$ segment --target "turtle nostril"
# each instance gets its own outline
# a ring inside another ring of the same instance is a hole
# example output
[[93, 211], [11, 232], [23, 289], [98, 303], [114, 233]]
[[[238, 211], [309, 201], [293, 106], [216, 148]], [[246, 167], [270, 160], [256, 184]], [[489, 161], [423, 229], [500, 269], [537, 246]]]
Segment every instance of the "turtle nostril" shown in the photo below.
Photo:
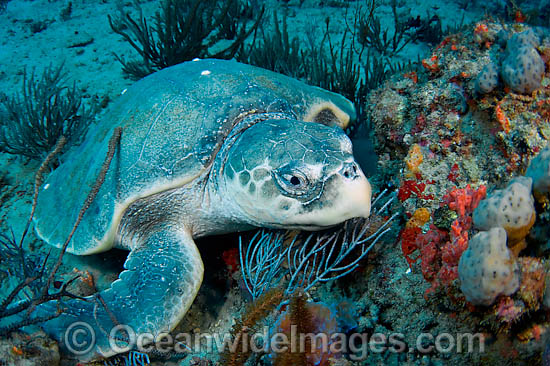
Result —
[[345, 165], [341, 172], [342, 175], [347, 179], [355, 179], [358, 175], [357, 171], [357, 167], [355, 163], [349, 163]]

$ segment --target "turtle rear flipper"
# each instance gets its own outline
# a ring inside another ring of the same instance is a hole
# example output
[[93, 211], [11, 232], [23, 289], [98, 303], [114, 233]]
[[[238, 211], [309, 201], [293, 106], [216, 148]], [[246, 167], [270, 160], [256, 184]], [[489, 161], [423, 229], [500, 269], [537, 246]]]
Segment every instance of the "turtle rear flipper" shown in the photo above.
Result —
[[[200, 255], [191, 236], [187, 231], [166, 224], [164, 230], [156, 231], [151, 234], [130, 253], [124, 265], [125, 269], [109, 289], [88, 297], [88, 301], [78, 300], [69, 300], [62, 303], [64, 310], [61, 315], [43, 324], [44, 331], [59, 341], [62, 348], [83, 362], [108, 357], [135, 347], [135, 337], [148, 333], [153, 335], [142, 338], [150, 343], [157, 334], [170, 331], [176, 326], [192, 304], [202, 281], [204, 269]], [[37, 317], [55, 313], [58, 307], [57, 302], [48, 302], [37, 307], [31, 317]]]

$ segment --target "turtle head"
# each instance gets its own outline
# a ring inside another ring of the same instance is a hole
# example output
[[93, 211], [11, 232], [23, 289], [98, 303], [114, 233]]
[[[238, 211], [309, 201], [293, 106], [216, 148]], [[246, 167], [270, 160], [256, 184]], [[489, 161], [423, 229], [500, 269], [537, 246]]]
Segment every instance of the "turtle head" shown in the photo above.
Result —
[[240, 218], [253, 225], [272, 228], [296, 228], [310, 230], [316, 230], [332, 226], [354, 217], [368, 217], [370, 213], [371, 199], [371, 186], [353, 157], [351, 141], [339, 127], [328, 127], [318, 123], [284, 120], [269, 120], [258, 123], [245, 130], [230, 149], [223, 171], [225, 191], [232, 205], [237, 205]]

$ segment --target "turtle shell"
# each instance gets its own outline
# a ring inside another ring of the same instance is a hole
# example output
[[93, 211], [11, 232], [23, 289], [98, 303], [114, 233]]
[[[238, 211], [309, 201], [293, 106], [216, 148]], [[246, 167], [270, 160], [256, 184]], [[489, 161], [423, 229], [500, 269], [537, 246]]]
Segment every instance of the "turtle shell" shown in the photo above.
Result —
[[159, 71], [137, 82], [126, 90], [108, 109], [97, 124], [91, 125], [82, 144], [72, 147], [63, 157], [63, 162], [48, 178], [40, 190], [35, 216], [35, 224], [38, 235], [51, 245], [61, 247], [71, 231], [88, 194], [93, 187], [107, 153], [109, 141], [116, 127], [122, 127], [122, 135], [104, 182], [77, 229], [67, 250], [75, 254], [91, 254], [110, 249], [115, 243], [117, 229], [124, 210], [137, 199], [187, 184], [193, 184], [194, 179], [209, 169], [221, 145], [244, 112], [286, 112], [289, 117], [300, 120], [322, 122], [339, 114], [338, 121], [355, 118], [354, 106], [345, 98], [285, 76], [259, 68], [231, 61], [209, 59], [190, 61]]

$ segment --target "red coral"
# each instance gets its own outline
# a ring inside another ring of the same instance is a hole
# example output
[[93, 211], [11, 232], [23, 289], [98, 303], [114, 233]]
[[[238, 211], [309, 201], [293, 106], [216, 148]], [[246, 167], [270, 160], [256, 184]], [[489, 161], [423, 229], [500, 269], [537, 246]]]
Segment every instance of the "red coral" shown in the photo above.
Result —
[[424, 59], [422, 60], [422, 64], [425, 69], [429, 71], [433, 74], [437, 73], [440, 71], [440, 67], [438, 63], [438, 56], [434, 54], [428, 59]]
[[[432, 226], [429, 232], [417, 237], [416, 244], [420, 249], [421, 266], [423, 275], [426, 280], [431, 283], [431, 287], [425, 292], [427, 294], [436, 290], [439, 286], [443, 286], [448, 292], [451, 288], [453, 283], [458, 277], [458, 263], [462, 253], [468, 248], [469, 231], [472, 225], [472, 220], [471, 215], [480, 202], [486, 195], [486, 190], [485, 186], [481, 186], [475, 191], [468, 185], [462, 189], [455, 188], [443, 197], [443, 202], [448, 204], [449, 208], [457, 212], [459, 216], [452, 224], [449, 232], [444, 231]], [[459, 168], [453, 166], [452, 171]]]
[[[401, 232], [401, 246], [403, 254], [410, 267], [419, 259], [421, 260], [421, 268], [423, 276], [431, 285], [426, 294], [435, 291], [439, 286], [443, 286], [450, 295], [453, 282], [458, 278], [458, 263], [462, 253], [468, 248], [469, 232], [472, 225], [471, 215], [480, 202], [486, 195], [486, 187], [482, 185], [475, 190], [468, 184], [464, 189], [455, 188], [443, 197], [442, 202], [448, 205], [450, 209], [456, 211], [459, 216], [452, 224], [449, 232], [438, 228], [432, 224], [429, 230], [424, 235], [418, 226], [405, 227]], [[398, 197], [402, 202], [415, 194], [418, 198], [433, 199], [433, 196], [423, 194], [427, 184], [432, 184], [432, 181], [420, 182], [413, 180], [405, 180], [399, 190]], [[458, 166], [456, 163], [451, 169], [451, 174], [457, 174]], [[410, 256], [419, 249], [420, 255], [416, 257]]]
[[425, 234], [418, 236], [417, 240], [417, 244], [420, 250], [421, 267], [424, 278], [429, 282], [433, 282], [436, 278], [441, 266], [440, 253], [442, 243], [445, 243], [448, 236], [446, 231], [439, 229], [434, 225], [432, 224], [429, 231]]
[[454, 39], [452, 37], [448, 36], [449, 37], [444, 38], [440, 44], [436, 47], [436, 50], [438, 50], [443, 47], [450, 43], [453, 43], [454, 45]]
[[436, 279], [436, 276], [440, 269], [440, 265], [438, 256], [439, 252], [436, 242], [431, 241], [426, 244], [422, 247], [421, 254], [421, 268], [423, 276], [426, 281], [431, 282]]
[[417, 258], [411, 258], [411, 255], [419, 248], [417, 244], [417, 238], [422, 232], [421, 227], [415, 226], [417, 227], [408, 227], [404, 228], [401, 232], [401, 244], [402, 252], [410, 267], [416, 262]]
[[463, 237], [461, 236], [458, 240], [454, 241], [447, 242], [443, 247], [441, 256], [443, 264], [450, 267], [456, 267], [461, 256], [463, 252], [467, 249], [468, 245], [468, 236], [466, 231]]
[[423, 113], [419, 113], [416, 118], [416, 122], [415, 126], [411, 129], [411, 133], [414, 134], [415, 134], [419, 133], [423, 131], [427, 124], [427, 122], [426, 118]]
[[464, 188], [460, 189], [456, 188], [451, 191], [443, 197], [443, 201], [449, 205], [449, 208], [453, 210], [458, 213], [460, 217], [464, 217], [467, 214], [471, 214], [478, 205], [481, 200], [485, 198], [486, 194], [486, 188], [483, 184], [476, 190], [472, 189], [469, 184]]
[[515, 14], [514, 18], [515, 22], [520, 23], [524, 23], [527, 19], [527, 17], [518, 9], [515, 13]]
[[222, 258], [230, 272], [232, 273], [237, 271], [239, 268], [239, 252], [237, 248], [231, 248], [227, 250], [225, 250], [222, 254]]
[[418, 76], [416, 72], [415, 71], [411, 71], [411, 72], [403, 74], [404, 77], [407, 78], [411, 79], [415, 85], [418, 81]]
[[449, 266], [443, 265], [437, 275], [438, 280], [438, 284], [443, 285], [445, 289], [449, 289], [453, 282], [454, 281], [458, 278], [458, 270], [457, 266]]
[[451, 168], [451, 170], [447, 177], [447, 179], [451, 181], [451, 182], [455, 182], [459, 175], [459, 167], [457, 163], [455, 163]]
[[442, 262], [446, 265], [452, 267], [456, 267], [461, 256], [463, 252], [467, 249], [468, 245], [468, 231], [471, 226], [471, 220], [464, 220], [464, 221], [457, 219], [452, 223], [450, 235], [451, 240], [443, 246], [442, 251]]
[[[418, 182], [414, 180], [405, 180], [402, 185], [399, 189], [398, 194], [398, 199], [402, 202], [410, 198], [413, 193], [420, 199], [431, 200], [435, 199], [433, 195], [427, 195], [423, 194], [426, 187], [426, 183], [422, 182]], [[428, 184], [433, 184], [433, 181], [429, 181]]]

